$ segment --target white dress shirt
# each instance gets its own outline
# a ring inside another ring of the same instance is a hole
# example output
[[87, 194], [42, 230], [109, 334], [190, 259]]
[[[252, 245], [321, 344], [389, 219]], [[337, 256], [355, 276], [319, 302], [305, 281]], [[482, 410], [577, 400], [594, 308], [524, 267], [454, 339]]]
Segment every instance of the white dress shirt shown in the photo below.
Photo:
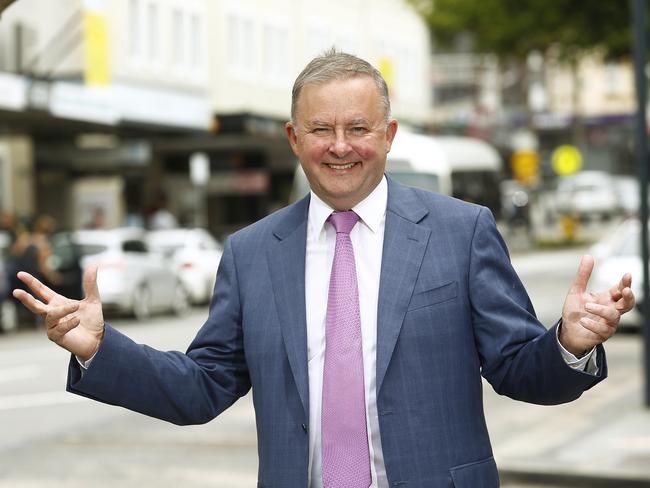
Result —
[[[372, 481], [371, 488], [388, 488], [380, 437], [376, 398], [376, 370], [377, 314], [379, 286], [388, 191], [385, 176], [372, 193], [353, 209], [360, 219], [350, 233], [354, 251], [359, 293], [367, 426], [369, 442]], [[309, 209], [306, 251], [305, 287], [307, 330], [310, 419], [309, 438], [309, 470], [310, 488], [322, 488], [321, 461], [321, 428], [322, 382], [324, 363], [326, 313], [330, 274], [335, 250], [336, 233], [332, 225], [326, 221], [333, 210], [312, 192]]]

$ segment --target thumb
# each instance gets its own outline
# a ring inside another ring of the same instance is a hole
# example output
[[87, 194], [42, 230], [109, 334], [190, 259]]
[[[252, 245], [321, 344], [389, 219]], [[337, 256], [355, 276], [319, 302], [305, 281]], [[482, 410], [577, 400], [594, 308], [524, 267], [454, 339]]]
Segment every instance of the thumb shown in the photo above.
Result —
[[98, 265], [92, 265], [87, 268], [84, 272], [83, 277], [83, 287], [85, 298], [94, 301], [100, 301], [100, 296], [97, 284], [97, 279]]
[[581, 259], [576, 277], [571, 287], [570, 293], [583, 293], [587, 290], [587, 285], [594, 267], [594, 258], [590, 255], [584, 255]]

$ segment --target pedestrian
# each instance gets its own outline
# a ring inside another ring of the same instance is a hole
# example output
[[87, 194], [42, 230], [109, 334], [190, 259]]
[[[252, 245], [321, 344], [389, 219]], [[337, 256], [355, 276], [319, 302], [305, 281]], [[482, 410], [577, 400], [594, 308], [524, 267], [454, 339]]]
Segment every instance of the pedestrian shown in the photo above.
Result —
[[[34, 220], [24, 219], [17, 231], [15, 240], [10, 250], [10, 255], [8, 261], [8, 267], [12, 270], [11, 275], [12, 279], [11, 283], [13, 288], [19, 288], [28, 292], [27, 286], [16, 277], [16, 272], [20, 270], [27, 272], [50, 287], [58, 285], [61, 276], [49, 266], [48, 261], [53, 252], [49, 242], [49, 238], [56, 228], [56, 219], [46, 214], [37, 216]], [[18, 314], [19, 322], [26, 324], [34, 325], [34, 317], [30, 314], [23, 314], [21, 308]]]
[[299, 488], [498, 486], [498, 475], [483, 414], [481, 374], [502, 394], [532, 403], [553, 404], [571, 401], [607, 376], [604, 342], [615, 333], [620, 316], [635, 305], [629, 273], [609, 290], [596, 293], [585, 291], [594, 259], [584, 256], [556, 323], [548, 331], [536, 318], [528, 296], [511, 265], [506, 248], [488, 209], [399, 184], [384, 174], [386, 159], [399, 124], [391, 117], [387, 86], [379, 72], [363, 59], [332, 50], [312, 60], [294, 82], [290, 122], [285, 125], [289, 141], [311, 184], [309, 196], [232, 235], [225, 245], [208, 318], [186, 353], [159, 351], [137, 344], [104, 322], [94, 268], [84, 275], [86, 298], [76, 302], [54, 293], [26, 273], [19, 276], [40, 297], [40, 302], [17, 290], [15, 295], [33, 312], [46, 317], [48, 337], [72, 353], [67, 390], [182, 425], [209, 422], [252, 388], [258, 433], [259, 487]]

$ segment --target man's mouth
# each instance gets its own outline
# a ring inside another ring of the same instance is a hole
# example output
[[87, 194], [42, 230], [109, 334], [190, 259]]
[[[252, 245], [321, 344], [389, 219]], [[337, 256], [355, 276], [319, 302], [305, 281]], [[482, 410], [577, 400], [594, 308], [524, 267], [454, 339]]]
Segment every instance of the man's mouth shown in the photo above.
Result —
[[350, 163], [340, 164], [326, 163], [326, 165], [332, 169], [337, 170], [344, 170], [353, 168], [356, 164], [359, 164], [356, 162], [352, 162]]

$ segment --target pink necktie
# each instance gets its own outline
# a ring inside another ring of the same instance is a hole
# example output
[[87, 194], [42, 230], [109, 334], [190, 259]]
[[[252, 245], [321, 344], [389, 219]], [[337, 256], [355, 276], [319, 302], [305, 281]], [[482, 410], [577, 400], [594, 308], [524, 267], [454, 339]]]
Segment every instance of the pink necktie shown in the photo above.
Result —
[[326, 344], [323, 379], [322, 418], [322, 471], [324, 488], [368, 488], [371, 482], [369, 450], [366, 423], [363, 361], [358, 291], [354, 254], [349, 234], [359, 218], [353, 211], [333, 212], [329, 219], [336, 230], [336, 245], [330, 280], [326, 320]]

